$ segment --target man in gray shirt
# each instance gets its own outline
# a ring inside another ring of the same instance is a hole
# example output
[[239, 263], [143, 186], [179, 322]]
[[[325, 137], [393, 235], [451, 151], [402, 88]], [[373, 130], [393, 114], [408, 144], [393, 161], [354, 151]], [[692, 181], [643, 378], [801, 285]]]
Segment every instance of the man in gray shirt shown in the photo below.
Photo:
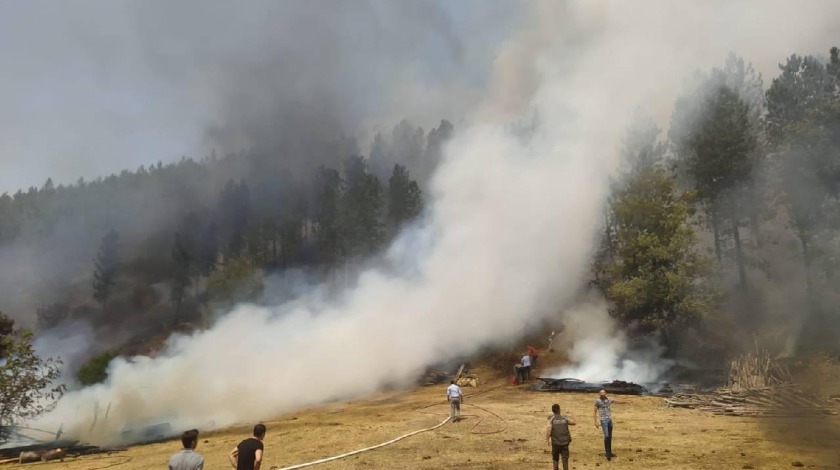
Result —
[[614, 455], [611, 450], [611, 446], [613, 431], [613, 423], [611, 413], [611, 406], [614, 402], [612, 398], [607, 397], [606, 391], [603, 389], [599, 391], [599, 398], [595, 400], [593, 414], [596, 428], [600, 427], [602, 429], [604, 436], [605, 455], [607, 460], [611, 460]]
[[197, 445], [199, 433], [195, 428], [184, 432], [181, 439], [183, 446], [182, 450], [171, 457], [168, 464], [168, 470], [204, 470], [204, 457], [195, 452]]

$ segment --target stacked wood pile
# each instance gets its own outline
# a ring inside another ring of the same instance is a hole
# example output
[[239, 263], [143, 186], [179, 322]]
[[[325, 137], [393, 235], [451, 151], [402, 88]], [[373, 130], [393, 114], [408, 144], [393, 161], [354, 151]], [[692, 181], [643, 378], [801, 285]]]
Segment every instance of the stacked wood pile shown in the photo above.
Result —
[[59, 460], [63, 462], [65, 458], [105, 453], [109, 454], [126, 450], [125, 448], [115, 448], [103, 447], [73, 443], [68, 446], [60, 448], [56, 447], [59, 441], [46, 443], [17, 447], [0, 449], [0, 465], [11, 463], [30, 463], [28, 462]]
[[729, 376], [726, 388], [730, 390], [738, 391], [792, 384], [793, 380], [788, 369], [771, 358], [768, 352], [758, 350], [755, 354], [751, 353], [744, 354], [731, 362]]
[[754, 354], [746, 354], [732, 361], [727, 386], [707, 394], [689, 393], [678, 393], [664, 400], [668, 406], [695, 409], [720, 415], [762, 417], [793, 417], [838, 414], [831, 407], [829, 401], [801, 389], [794, 382], [788, 369], [773, 360], [767, 352], [758, 351]]
[[458, 381], [463, 373], [465, 366], [463, 363], [454, 375], [450, 372], [449, 373], [439, 370], [428, 370], [421, 380], [421, 384], [427, 386], [432, 385], [447, 384], [452, 380]]
[[668, 406], [696, 409], [720, 415], [764, 417], [793, 417], [838, 414], [827, 405], [826, 401], [802, 391], [794, 384], [790, 384], [771, 387], [757, 388], [746, 390], [731, 390], [723, 388], [709, 394], [677, 394], [665, 400]]
[[478, 376], [471, 374], [463, 374], [456, 382], [458, 386], [465, 387], [476, 387], [478, 384]]
[[427, 386], [431, 385], [435, 385], [447, 383], [451, 380], [451, 375], [446, 373], [442, 371], [433, 370], [426, 373], [421, 382], [422, 384]]

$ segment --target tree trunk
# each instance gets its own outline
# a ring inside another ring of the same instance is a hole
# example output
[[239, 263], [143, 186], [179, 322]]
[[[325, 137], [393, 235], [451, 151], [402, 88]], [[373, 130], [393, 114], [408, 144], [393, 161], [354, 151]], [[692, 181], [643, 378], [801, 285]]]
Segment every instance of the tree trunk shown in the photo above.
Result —
[[667, 326], [661, 330], [662, 338], [665, 348], [665, 357], [674, 357], [677, 352], [677, 344], [676, 339], [671, 326]]
[[800, 236], [800, 238], [803, 250], [803, 257], [805, 269], [806, 288], [808, 292], [811, 292], [812, 287], [811, 274], [811, 256], [809, 248], [808, 242], [805, 236]]
[[285, 271], [288, 265], [288, 238], [284, 231], [281, 241], [281, 255], [280, 257], [281, 269]]
[[277, 268], [277, 231], [275, 231], [273, 235], [272, 242], [272, 268], [275, 269]]
[[605, 225], [604, 229], [605, 243], [607, 248], [607, 252], [611, 257], [613, 253], [613, 249], [611, 229], [608, 211], [605, 211], [604, 218]]
[[750, 219], [751, 228], [754, 237], [756, 248], [762, 248], [762, 244], [759, 224], [756, 216], [752, 216]]
[[733, 232], [736, 248], [736, 257], [738, 268], [740, 283], [742, 289], [747, 290], [747, 281], [745, 269], [745, 262], [742, 245], [741, 243], [739, 229], [739, 222], [736, 216], [733, 220]]
[[716, 210], [712, 208], [712, 217], [711, 221], [714, 235], [715, 251], [716, 257], [719, 264], [722, 260], [721, 247], [721, 241], [720, 236], [718, 215]]

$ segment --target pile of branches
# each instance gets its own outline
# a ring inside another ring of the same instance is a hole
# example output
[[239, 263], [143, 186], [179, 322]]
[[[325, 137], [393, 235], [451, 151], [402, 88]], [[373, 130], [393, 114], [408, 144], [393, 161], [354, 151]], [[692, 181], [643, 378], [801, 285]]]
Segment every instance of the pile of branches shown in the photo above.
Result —
[[730, 390], [738, 391], [792, 384], [793, 380], [789, 371], [786, 367], [773, 360], [768, 352], [757, 350], [755, 354], [751, 353], [744, 354], [731, 362], [729, 376], [726, 387]]
[[696, 394], [680, 393], [664, 400], [668, 406], [695, 409], [721, 415], [763, 417], [794, 417], [837, 414], [828, 405], [826, 401], [802, 391], [794, 384], [787, 384], [770, 387], [756, 388], [745, 390], [733, 390], [722, 388], [710, 394]]
[[421, 380], [420, 383], [427, 386], [432, 385], [447, 384], [452, 380], [458, 381], [461, 377], [466, 366], [463, 363], [455, 373], [447, 372], [439, 370], [428, 370]]
[[442, 371], [435, 370], [431, 371], [428, 371], [422, 379], [421, 384], [425, 386], [442, 384], [449, 383], [452, 377], [452, 375]]
[[51, 451], [59, 450], [63, 453], [62, 457], [76, 457], [90, 455], [125, 451], [126, 449], [122, 447], [104, 447], [82, 444], [76, 441], [55, 441], [23, 446], [4, 448], [0, 449], [0, 464], [16, 462], [20, 461], [21, 454], [36, 454], [40, 459], [40, 456]]
[[664, 400], [668, 406], [695, 409], [714, 413], [719, 415], [765, 417], [793, 417], [838, 414], [829, 407], [829, 401], [802, 390], [794, 382], [787, 368], [773, 360], [767, 352], [757, 350], [755, 354], [749, 353], [741, 356], [732, 361], [726, 387], [718, 389], [711, 393], [678, 393]]

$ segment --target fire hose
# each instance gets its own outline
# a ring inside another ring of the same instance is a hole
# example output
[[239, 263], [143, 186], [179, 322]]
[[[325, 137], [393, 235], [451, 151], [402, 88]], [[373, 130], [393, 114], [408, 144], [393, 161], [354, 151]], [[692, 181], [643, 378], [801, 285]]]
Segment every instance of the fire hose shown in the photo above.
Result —
[[[294, 470], [321, 464], [341, 459], [362, 453], [368, 451], [384, 447], [417, 434], [438, 429], [451, 420], [448, 416], [442, 422], [434, 426], [418, 430], [405, 434], [393, 439], [376, 445], [352, 451], [342, 454], [310, 462], [303, 463], [285, 467], [271, 467], [271, 470]], [[466, 406], [474, 407], [493, 415], [504, 423], [504, 427], [498, 430], [494, 430], [489, 432], [475, 432], [475, 428], [484, 420], [480, 416], [478, 422], [471, 428], [470, 432], [474, 434], [494, 434], [502, 432], [507, 429], [507, 421], [497, 414], [477, 405], [470, 404]], [[419, 412], [430, 414], [422, 411], [428, 408], [439, 405], [439, 403], [434, 403], [416, 410]], [[470, 397], [491, 391], [499, 386], [496, 386], [471, 395]], [[477, 415], [463, 415], [468, 416], [478, 417]]]
[[450, 418], [448, 417], [439, 424], [435, 426], [411, 432], [398, 437], [389, 441], [361, 449], [356, 450], [339, 455], [318, 460], [286, 467], [271, 467], [272, 470], [293, 470], [330, 462], [368, 451], [387, 446], [406, 438], [423, 432], [434, 430], [439, 428], [448, 422]]

